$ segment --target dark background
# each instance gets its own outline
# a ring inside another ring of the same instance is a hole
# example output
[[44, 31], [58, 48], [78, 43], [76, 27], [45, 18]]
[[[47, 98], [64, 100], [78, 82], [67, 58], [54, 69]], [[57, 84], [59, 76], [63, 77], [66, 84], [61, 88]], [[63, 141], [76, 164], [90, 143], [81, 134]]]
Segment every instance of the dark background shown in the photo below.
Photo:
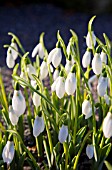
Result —
[[56, 37], [56, 32], [59, 30], [66, 44], [67, 44], [71, 34], [69, 30], [72, 29], [76, 32], [79, 38], [79, 43], [81, 58], [86, 49], [85, 39], [84, 38], [87, 34], [87, 25], [89, 20], [93, 15], [97, 16], [93, 24], [94, 31], [97, 36], [102, 40], [103, 40], [102, 34], [105, 32], [110, 39], [112, 39], [112, 4], [111, 0], [73, 0], [46, 0], [48, 1], [42, 0], [35, 0], [31, 1], [23, 0], [25, 1], [19, 0], [0, 0], [0, 66], [4, 66], [6, 58], [6, 52], [7, 50], [3, 48], [3, 44], [10, 44], [11, 37], [8, 36], [8, 32], [12, 32], [18, 36], [23, 45], [26, 50], [30, 52], [30, 57], [32, 51], [34, 47], [38, 42], [40, 33], [45, 31], [45, 44], [49, 52], [53, 48], [54, 48], [57, 40]]

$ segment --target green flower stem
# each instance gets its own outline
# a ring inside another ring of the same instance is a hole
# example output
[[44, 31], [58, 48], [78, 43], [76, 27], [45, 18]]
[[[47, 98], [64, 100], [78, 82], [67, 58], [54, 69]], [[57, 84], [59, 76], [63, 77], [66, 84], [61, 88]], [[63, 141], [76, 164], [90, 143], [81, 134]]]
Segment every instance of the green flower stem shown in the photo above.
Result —
[[5, 131], [11, 133], [17, 137], [21, 144], [25, 152], [27, 152], [28, 155], [31, 159], [35, 167], [35, 170], [41, 170], [35, 159], [31, 153], [24, 144], [20, 136], [17, 131], [13, 130], [7, 130]]
[[11, 35], [16, 41], [22, 52], [25, 53], [25, 51], [18, 37], [12, 33], [10, 32], [9, 31], [8, 35]]
[[42, 157], [43, 153], [42, 152], [42, 134], [40, 134], [36, 139], [36, 144], [38, 155], [38, 157]]
[[18, 131], [23, 141], [24, 141], [24, 127], [23, 120], [23, 116], [22, 114], [19, 118], [18, 125]]
[[105, 137], [103, 136], [101, 140], [100, 147], [100, 148], [104, 148], [103, 147], [105, 141]]
[[77, 168], [77, 166], [79, 159], [80, 156], [85, 144], [89, 136], [92, 132], [93, 131], [89, 131], [84, 138], [83, 142], [82, 143], [78, 153], [76, 157], [73, 169], [76, 170]]
[[39, 95], [48, 103], [49, 103], [52, 108], [60, 115], [61, 115], [60, 111], [52, 104], [48, 98], [47, 98], [41, 93], [37, 90], [32, 87], [34, 86], [32, 86], [26, 81], [18, 76], [13, 76], [13, 78], [19, 82], [21, 85], [21, 83], [25, 85], [25, 86], [30, 88], [33, 92], [35, 92]]
[[66, 142], [64, 142], [63, 145], [65, 157], [65, 165], [64, 169], [67, 170], [68, 160], [68, 154], [69, 154], [68, 150], [68, 146]]

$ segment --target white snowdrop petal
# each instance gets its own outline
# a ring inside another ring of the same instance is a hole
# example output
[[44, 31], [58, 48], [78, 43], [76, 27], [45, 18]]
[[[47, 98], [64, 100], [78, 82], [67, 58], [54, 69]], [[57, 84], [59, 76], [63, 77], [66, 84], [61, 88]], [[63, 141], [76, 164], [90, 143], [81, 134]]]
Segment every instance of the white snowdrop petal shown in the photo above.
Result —
[[[88, 48], [92, 49], [92, 43], [89, 31], [86, 38], [86, 44], [88, 47]], [[92, 32], [92, 38], [94, 46], [96, 45], [96, 37], [93, 31]]]
[[62, 125], [62, 127], [60, 129], [58, 137], [60, 143], [62, 143], [66, 141], [68, 134], [68, 127], [64, 125]]
[[52, 61], [53, 56], [57, 50], [57, 48], [55, 48], [52, 50], [51, 51], [48, 56], [47, 62], [49, 65]]
[[65, 90], [68, 95], [71, 95], [75, 92], [76, 88], [76, 82], [75, 73], [72, 73], [70, 72], [67, 77], [66, 81], [65, 82]]
[[66, 62], [65, 69], [67, 73], [68, 75], [73, 65], [72, 61], [67, 60]]
[[102, 97], [103, 96], [105, 95], [107, 88], [108, 85], [107, 78], [103, 77], [100, 77], [98, 82], [97, 89], [98, 95]]
[[27, 72], [30, 79], [34, 80], [33, 76], [32, 75], [32, 74], [36, 75], [36, 71], [35, 67], [34, 67], [30, 64], [28, 64], [27, 67]]
[[40, 68], [40, 76], [41, 80], [45, 79], [47, 77], [48, 73], [48, 71], [47, 62], [43, 61]]
[[59, 70], [56, 69], [53, 74], [53, 79], [56, 80], [59, 76]]
[[100, 56], [99, 52], [98, 54], [97, 52], [93, 58], [92, 62], [92, 66], [93, 72], [97, 75], [99, 75], [102, 71], [102, 62]]
[[84, 55], [83, 54], [82, 63], [83, 67], [86, 68], [90, 65], [91, 59], [91, 52], [87, 51], [86, 51]]
[[30, 82], [33, 87], [36, 88], [37, 84], [36, 80], [31, 80]]
[[65, 93], [65, 81], [64, 77], [59, 77], [58, 79], [58, 83], [56, 85], [56, 95], [59, 96], [57, 97], [61, 99], [64, 95]]
[[106, 53], [102, 51], [100, 57], [101, 57], [101, 61], [106, 64], [107, 64], [107, 57]]
[[13, 68], [15, 64], [15, 59], [14, 61], [13, 57], [11, 53], [8, 53], [6, 59], [6, 63], [8, 67], [9, 68]]
[[39, 55], [39, 56], [42, 60], [44, 56], [44, 52], [43, 47], [41, 43], [37, 44], [33, 50], [32, 54], [32, 58], [33, 58], [37, 55]]
[[43, 118], [38, 116], [35, 118], [33, 129], [33, 133], [34, 137], [38, 137], [40, 134], [41, 133], [43, 132], [45, 127]]
[[14, 143], [10, 141], [7, 141], [7, 142], [4, 148], [3, 149], [2, 155], [3, 161], [7, 163], [9, 165], [12, 161], [14, 157], [14, 151], [15, 153], [14, 148]]
[[69, 56], [71, 52], [70, 48], [71, 44], [70, 41], [67, 46], [67, 50], [66, 48], [67, 54]]
[[53, 83], [51, 86], [51, 91], [53, 91], [51, 92], [56, 91], [56, 86], [58, 82], [59, 78], [59, 76]]
[[111, 112], [108, 112], [105, 118], [104, 117], [103, 126], [103, 131], [105, 138], [109, 138], [112, 137], [112, 116]]
[[85, 119], [87, 119], [91, 117], [92, 115], [92, 108], [90, 108], [88, 112], [85, 116]]
[[104, 98], [106, 103], [108, 106], [110, 102], [109, 97], [106, 93], [104, 96]]
[[9, 118], [13, 126], [17, 125], [19, 117], [18, 119], [18, 117], [12, 107], [13, 106], [9, 106]]
[[[16, 43], [14, 42], [12, 42], [11, 44], [10, 51], [11, 49], [11, 53], [12, 55], [14, 60], [16, 60], [18, 56], [18, 48]], [[11, 48], [12, 47], [14, 48]]]
[[89, 159], [93, 158], [94, 152], [94, 148], [92, 144], [90, 145], [88, 144], [86, 148], [86, 155], [87, 155]]
[[14, 111], [18, 117], [22, 115], [25, 111], [26, 107], [26, 104], [25, 99], [20, 89], [19, 91], [15, 90], [14, 90], [14, 92], [12, 100], [12, 106], [14, 110]]
[[60, 48], [57, 48], [56, 52], [53, 54], [52, 63], [55, 68], [57, 68], [61, 62], [62, 57], [61, 50]]
[[34, 92], [32, 100], [33, 100], [33, 104], [37, 107], [39, 107], [41, 103], [41, 99], [39, 95], [35, 92]]
[[85, 116], [85, 119], [87, 119], [92, 116], [92, 107], [90, 101], [85, 99], [82, 104], [82, 112]]

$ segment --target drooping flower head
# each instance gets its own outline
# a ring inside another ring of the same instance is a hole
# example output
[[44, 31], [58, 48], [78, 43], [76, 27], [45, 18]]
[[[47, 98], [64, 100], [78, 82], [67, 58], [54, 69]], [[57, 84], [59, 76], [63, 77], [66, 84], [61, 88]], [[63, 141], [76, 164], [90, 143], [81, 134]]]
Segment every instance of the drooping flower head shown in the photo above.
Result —
[[58, 138], [60, 143], [64, 143], [66, 140], [68, 136], [68, 126], [64, 125], [63, 124], [59, 131]]
[[43, 132], [45, 127], [43, 117], [41, 117], [37, 116], [35, 119], [33, 129], [33, 135], [34, 137], [38, 137], [40, 134], [41, 133]]

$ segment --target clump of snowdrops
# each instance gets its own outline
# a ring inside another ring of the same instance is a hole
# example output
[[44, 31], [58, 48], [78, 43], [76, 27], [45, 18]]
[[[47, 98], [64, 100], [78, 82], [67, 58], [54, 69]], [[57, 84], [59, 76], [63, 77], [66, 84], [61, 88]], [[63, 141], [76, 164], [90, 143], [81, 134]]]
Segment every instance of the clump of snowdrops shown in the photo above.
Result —
[[[112, 66], [111, 49], [112, 45], [107, 35], [103, 33], [105, 44], [97, 38], [93, 30], [92, 23], [95, 17], [92, 17], [88, 25], [88, 32], [86, 37], [86, 42], [87, 48], [82, 58], [81, 62], [78, 42], [78, 38], [74, 31], [70, 29], [71, 35], [67, 47], [66, 46], [58, 30], [57, 33], [57, 42], [55, 48], [48, 53], [43, 41], [44, 33], [41, 34], [38, 45], [32, 50], [32, 55], [25, 51], [19, 39], [12, 33], [8, 33], [12, 37], [10, 45], [6, 45], [3, 47], [8, 48], [7, 53], [6, 62], [8, 67], [13, 69], [12, 77], [13, 81], [13, 95], [6, 94], [1, 74], [0, 79], [0, 97], [1, 107], [0, 114], [4, 120], [5, 126], [0, 122], [0, 169], [23, 169], [23, 167], [27, 162], [32, 169], [50, 169], [69, 170], [73, 169], [75, 170], [80, 168], [80, 158], [83, 152], [91, 169], [101, 170], [105, 161], [106, 166], [108, 167], [111, 165], [105, 160], [111, 150], [112, 124]], [[33, 155], [24, 143], [24, 120], [25, 114], [27, 117], [27, 121], [30, 131], [32, 139], [36, 146], [36, 151], [35, 156]], [[97, 100], [94, 100], [92, 93], [92, 83], [97, 80], [98, 81], [97, 88]], [[49, 76], [50, 90], [44, 84], [45, 78]], [[66, 62], [65, 66], [61, 65], [62, 56], [66, 58]], [[17, 57], [20, 57], [20, 63], [15, 63]], [[30, 55], [36, 60], [32, 64]], [[93, 71], [93, 77], [90, 77], [90, 72]]]

